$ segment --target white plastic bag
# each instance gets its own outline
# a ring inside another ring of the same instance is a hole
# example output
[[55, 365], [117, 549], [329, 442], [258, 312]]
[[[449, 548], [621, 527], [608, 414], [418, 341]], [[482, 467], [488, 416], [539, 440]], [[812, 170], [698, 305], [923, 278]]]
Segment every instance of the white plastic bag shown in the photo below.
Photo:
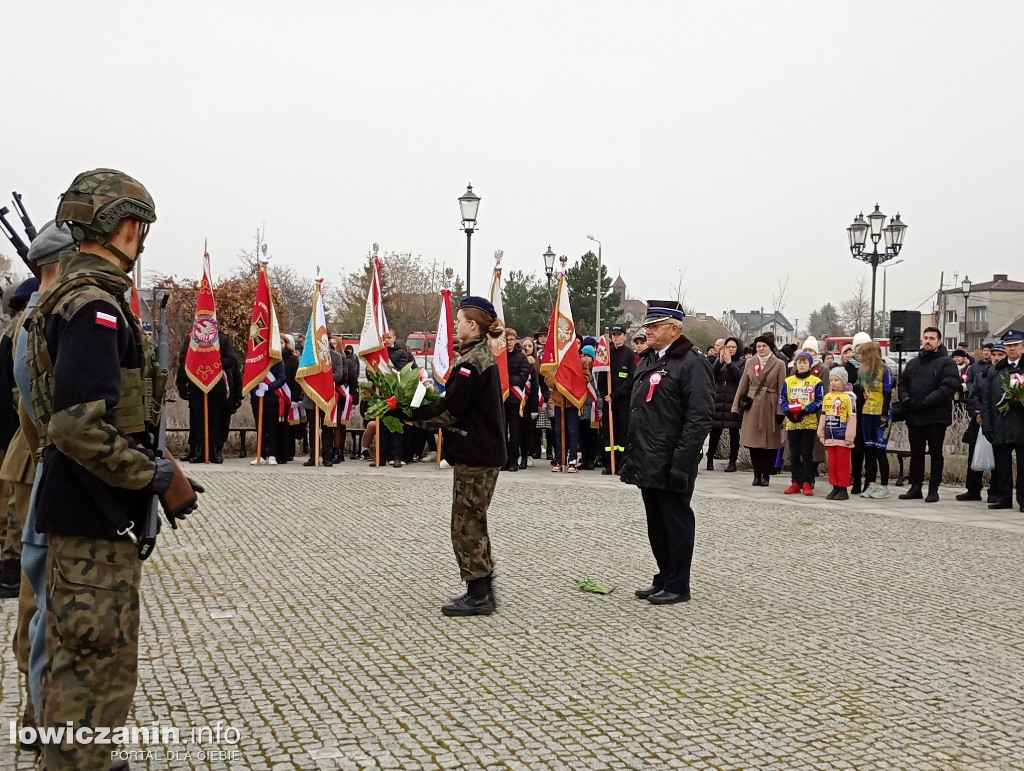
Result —
[[979, 431], [975, 447], [971, 468], [976, 471], [982, 472], [987, 471], [993, 471], [995, 464], [994, 452], [992, 445], [982, 432]]

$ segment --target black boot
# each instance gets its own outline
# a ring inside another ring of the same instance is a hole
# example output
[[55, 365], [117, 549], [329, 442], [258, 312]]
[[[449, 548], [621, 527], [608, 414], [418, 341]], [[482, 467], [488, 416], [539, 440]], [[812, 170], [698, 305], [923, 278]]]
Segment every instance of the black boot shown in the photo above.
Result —
[[714, 471], [713, 459], [713, 455], [709, 454], [707, 458], [706, 469], [708, 471]]
[[825, 496], [825, 500], [835, 500], [838, 492], [838, 486], [833, 485], [830, 492]]
[[737, 470], [735, 459], [730, 459], [728, 465], [725, 467], [724, 472], [729, 473], [736, 472]]
[[838, 487], [836, 490], [836, 494], [834, 500], [841, 501], [849, 500], [849, 495], [848, 490], [844, 487]]
[[755, 473], [753, 483], [752, 481], [752, 486], [761, 486], [762, 475], [758, 473]]
[[17, 598], [20, 592], [21, 570], [21, 566], [20, 559], [5, 559], [0, 565], [0, 598]]
[[470, 579], [467, 583], [467, 592], [462, 596], [443, 605], [442, 614], [448, 617], [457, 617], [481, 615], [489, 615], [495, 611], [495, 603], [491, 585], [491, 576], [478, 579]]
[[925, 501], [930, 503], [939, 502], [938, 485], [930, 485]]
[[921, 484], [912, 484], [908, 491], [898, 496], [901, 500], [919, 499], [923, 498]]

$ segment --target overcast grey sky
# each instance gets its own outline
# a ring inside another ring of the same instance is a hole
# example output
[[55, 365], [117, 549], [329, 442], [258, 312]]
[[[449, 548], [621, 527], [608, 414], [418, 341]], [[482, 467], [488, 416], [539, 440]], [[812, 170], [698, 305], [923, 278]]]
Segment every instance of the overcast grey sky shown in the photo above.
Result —
[[206, 237], [215, 272], [228, 272], [264, 221], [272, 255], [311, 275], [318, 263], [328, 278], [357, 265], [372, 244], [446, 261], [463, 273], [466, 247], [456, 200], [470, 180], [482, 200], [474, 249], [473, 289], [483, 291], [498, 248], [509, 269], [541, 270], [546, 247], [575, 258], [591, 246], [587, 233], [603, 240], [605, 260], [639, 298], [664, 297], [682, 269], [688, 304], [708, 314], [770, 306], [777, 278], [790, 274], [787, 315], [802, 319], [825, 300], [841, 301], [866, 268], [849, 257], [845, 228], [857, 212], [876, 203], [908, 224], [902, 264], [890, 270], [889, 307], [914, 307], [938, 287], [940, 270], [983, 280], [1000, 271], [1022, 280], [1019, 225], [1022, 211], [1021, 86], [1024, 2], [720, 2], [316, 3], [294, 2], [6, 3], [0, 35], [5, 94], [0, 134], [0, 194], [20, 189], [38, 224], [54, 215], [56, 197], [79, 171], [100, 165], [120, 168], [146, 183], [157, 201], [158, 219], [147, 243], [146, 268], [182, 275], [198, 275]]

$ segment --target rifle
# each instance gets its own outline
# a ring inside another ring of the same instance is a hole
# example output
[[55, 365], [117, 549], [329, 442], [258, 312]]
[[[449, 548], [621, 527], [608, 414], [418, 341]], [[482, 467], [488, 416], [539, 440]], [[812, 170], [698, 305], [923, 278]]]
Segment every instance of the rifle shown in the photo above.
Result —
[[[160, 503], [159, 496], [153, 495], [151, 503], [142, 527], [141, 536], [138, 543], [138, 551], [140, 560], [145, 560], [151, 555], [155, 547], [156, 539], [161, 526], [160, 517]], [[159, 305], [159, 315], [157, 355], [159, 367], [166, 372], [170, 365], [168, 339], [169, 335], [166, 316], [166, 306], [170, 295], [169, 291], [161, 299]], [[157, 439], [155, 451], [158, 457], [164, 456], [166, 452], [166, 417], [162, 408], [157, 431]], [[172, 528], [176, 528], [176, 523], [171, 519]]]
[[37, 230], [29, 217], [25, 208], [22, 202], [22, 195], [15, 191], [12, 192], [13, 199], [13, 203], [18, 212], [27, 236], [30, 242], [34, 240], [37, 235]]
[[[10, 211], [7, 207], [0, 207], [0, 228], [15, 249], [19, 256], [37, 280], [40, 276], [40, 270], [28, 260], [28, 246], [22, 239], [18, 233], [6, 218]], [[33, 241], [37, 233], [21, 201], [21, 195], [14, 191], [14, 204], [22, 221], [29, 242]]]

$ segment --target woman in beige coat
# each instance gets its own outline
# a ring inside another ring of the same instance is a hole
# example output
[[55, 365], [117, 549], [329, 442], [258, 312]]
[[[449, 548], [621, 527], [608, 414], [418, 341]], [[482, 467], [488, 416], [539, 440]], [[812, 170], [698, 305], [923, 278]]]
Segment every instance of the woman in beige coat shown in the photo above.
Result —
[[[755, 339], [755, 355], [748, 359], [738, 385], [732, 409], [742, 415], [740, 434], [741, 444], [749, 449], [754, 475], [753, 486], [768, 486], [777, 451], [781, 444], [780, 424], [783, 417], [779, 403], [780, 393], [786, 377], [786, 367], [784, 362], [774, 355], [767, 338], [760, 336]], [[744, 411], [740, 407], [740, 402], [750, 399], [750, 408]]]

